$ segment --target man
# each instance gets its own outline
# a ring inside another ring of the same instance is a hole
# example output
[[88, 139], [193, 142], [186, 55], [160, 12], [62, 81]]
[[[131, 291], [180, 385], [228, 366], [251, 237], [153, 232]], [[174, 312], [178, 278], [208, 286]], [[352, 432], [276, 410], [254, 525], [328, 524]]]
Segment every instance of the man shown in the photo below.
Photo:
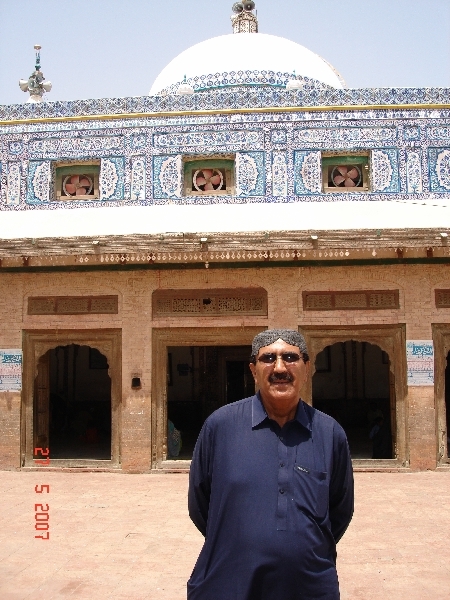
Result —
[[346, 530], [353, 513], [353, 479], [351, 461], [345, 433], [335, 420], [309, 406], [300, 399], [300, 390], [307, 379], [310, 365], [304, 338], [295, 330], [268, 330], [257, 335], [253, 341], [250, 367], [259, 390], [256, 395], [220, 408], [206, 420], [195, 447], [190, 473], [189, 512], [194, 523], [206, 539], [188, 584], [188, 600], [338, 600], [340, 596], [336, 568], [336, 544]]

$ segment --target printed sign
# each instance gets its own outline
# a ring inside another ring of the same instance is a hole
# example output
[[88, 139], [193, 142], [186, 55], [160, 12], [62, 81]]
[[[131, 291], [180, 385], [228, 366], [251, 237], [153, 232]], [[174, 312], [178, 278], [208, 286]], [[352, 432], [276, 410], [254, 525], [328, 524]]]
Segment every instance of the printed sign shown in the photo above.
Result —
[[434, 386], [434, 349], [432, 340], [409, 340], [406, 342], [407, 362], [407, 372], [408, 386]]
[[22, 387], [22, 350], [18, 349], [7, 349], [3, 350], [0, 350], [0, 392], [5, 391], [20, 391]]

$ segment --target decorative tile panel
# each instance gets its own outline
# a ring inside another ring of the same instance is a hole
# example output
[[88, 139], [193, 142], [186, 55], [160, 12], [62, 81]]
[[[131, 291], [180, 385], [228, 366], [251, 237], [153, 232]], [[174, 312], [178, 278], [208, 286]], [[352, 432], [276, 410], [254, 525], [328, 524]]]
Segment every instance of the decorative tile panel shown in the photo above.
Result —
[[205, 131], [178, 133], [159, 134], [154, 136], [154, 146], [159, 149], [167, 150], [183, 148], [185, 150], [203, 148], [225, 147], [240, 148], [253, 147], [264, 148], [264, 136], [262, 131], [254, 130], [232, 130], [230, 131]]
[[236, 182], [236, 196], [261, 196], [265, 194], [264, 152], [249, 152], [247, 153], [237, 153], [235, 162]]
[[9, 153], [15, 155], [21, 154], [24, 150], [24, 146], [23, 142], [16, 140], [9, 142]]
[[100, 200], [116, 200], [123, 199], [124, 195], [124, 158], [110, 158], [102, 159], [101, 163], [99, 183], [100, 195]]
[[433, 140], [439, 140], [446, 141], [450, 140], [450, 126], [434, 126], [432, 127], [427, 127], [426, 131], [428, 139]]
[[74, 136], [72, 137], [48, 138], [32, 140], [29, 145], [29, 152], [31, 157], [56, 159], [62, 157], [72, 157], [79, 158], [93, 156], [101, 156], [118, 153], [123, 154], [123, 136], [83, 137]]
[[21, 183], [21, 170], [19, 162], [8, 163], [7, 184], [7, 197], [6, 201], [8, 205], [16, 205], [20, 203]]
[[316, 128], [297, 129], [294, 133], [294, 143], [301, 144], [324, 142], [342, 147], [343, 146], [349, 148], [353, 147], [354, 142], [358, 144], [370, 142], [383, 142], [396, 140], [398, 130], [394, 127], [342, 127], [338, 128], [334, 127], [318, 127]]
[[322, 184], [321, 161], [321, 151], [296, 151], [294, 154], [294, 165], [295, 193], [298, 195], [313, 194], [317, 194], [321, 192]]
[[273, 196], [287, 196], [288, 187], [287, 182], [287, 158], [285, 152], [274, 152], [272, 156], [272, 192]]
[[410, 127], [405, 127], [404, 130], [404, 138], [406, 141], [410, 141], [419, 140], [420, 138], [420, 127], [418, 126], [414, 126]]
[[287, 131], [285, 130], [273, 130], [271, 134], [271, 140], [273, 144], [283, 144], [287, 143]]
[[50, 161], [29, 161], [27, 193], [27, 202], [31, 204], [49, 202], [50, 198], [51, 165]]
[[135, 157], [132, 159], [131, 172], [131, 200], [141, 200], [145, 199], [146, 171], [146, 165], [145, 158], [140, 156], [141, 157]]
[[393, 192], [399, 192], [398, 153], [396, 149], [372, 150], [371, 161], [372, 185], [372, 191]]
[[155, 156], [153, 160], [153, 193], [155, 198], [181, 198], [182, 194], [182, 155], [175, 156]]
[[428, 152], [429, 160], [429, 169], [430, 187], [431, 191], [437, 191], [448, 192], [450, 189], [450, 149], [442, 148], [430, 148]]
[[407, 152], [406, 165], [407, 187], [407, 193], [418, 193], [422, 192], [422, 179], [421, 156], [418, 151], [411, 151]]

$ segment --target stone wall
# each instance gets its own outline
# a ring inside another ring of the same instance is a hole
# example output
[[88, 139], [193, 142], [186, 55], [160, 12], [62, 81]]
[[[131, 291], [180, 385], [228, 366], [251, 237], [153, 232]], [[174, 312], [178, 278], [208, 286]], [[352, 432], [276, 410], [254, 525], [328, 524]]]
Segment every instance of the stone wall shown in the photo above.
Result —
[[[33, 273], [0, 273], [0, 319], [2, 326], [0, 333], [0, 348], [22, 348], [22, 331], [112, 329], [122, 330], [122, 349], [120, 443], [121, 466], [126, 471], [148, 471], [151, 467], [152, 396], [152, 328], [185, 328], [301, 327], [329, 328], [345, 326], [349, 327], [347, 339], [351, 339], [353, 331], [370, 326], [406, 324], [406, 339], [432, 339], [432, 323], [450, 323], [450, 309], [435, 309], [434, 288], [450, 288], [450, 272], [445, 266], [421, 265], [389, 266], [308, 267], [244, 269], [167, 270]], [[264, 287], [268, 294], [268, 316], [193, 317], [187, 316], [152, 319], [152, 292], [157, 289], [222, 288]], [[437, 445], [435, 398], [433, 389], [428, 387], [406, 388], [405, 404], [406, 457], [412, 469], [432, 469], [436, 467]], [[399, 289], [400, 309], [304, 311], [302, 305], [302, 290], [363, 290]], [[28, 296], [75, 296], [94, 295], [119, 295], [119, 314], [97, 315], [27, 315]], [[0, 469], [20, 469], [20, 393], [0, 392]], [[133, 375], [141, 378], [142, 387], [139, 391], [130, 389]], [[391, 356], [391, 361], [405, 361], [404, 356]]]

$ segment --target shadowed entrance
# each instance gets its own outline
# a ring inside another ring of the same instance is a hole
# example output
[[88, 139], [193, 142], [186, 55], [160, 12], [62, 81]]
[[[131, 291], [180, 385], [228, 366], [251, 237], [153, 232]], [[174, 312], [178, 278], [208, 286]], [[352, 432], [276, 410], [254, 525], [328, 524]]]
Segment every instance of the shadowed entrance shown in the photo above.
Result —
[[106, 357], [95, 348], [71, 344], [52, 349], [39, 359], [34, 394], [34, 447], [49, 447], [51, 459], [86, 459], [111, 460], [111, 384]]
[[168, 457], [172, 459], [190, 459], [197, 437], [206, 418], [219, 407], [255, 394], [254, 380], [249, 368], [250, 346], [221, 347], [213, 346], [184, 346], [182, 347], [168, 347], [168, 375], [167, 388], [168, 410], [168, 436], [173, 436], [173, 425], [181, 434], [181, 447], [177, 455], [177, 438], [174, 445], [168, 439]]
[[395, 395], [392, 375], [390, 371], [389, 356], [376, 345], [352, 340], [336, 343], [327, 347], [317, 355], [312, 383], [313, 406], [328, 414], [337, 420], [345, 430], [349, 442], [352, 458], [361, 459], [393, 459], [393, 433], [396, 429], [395, 422]]

